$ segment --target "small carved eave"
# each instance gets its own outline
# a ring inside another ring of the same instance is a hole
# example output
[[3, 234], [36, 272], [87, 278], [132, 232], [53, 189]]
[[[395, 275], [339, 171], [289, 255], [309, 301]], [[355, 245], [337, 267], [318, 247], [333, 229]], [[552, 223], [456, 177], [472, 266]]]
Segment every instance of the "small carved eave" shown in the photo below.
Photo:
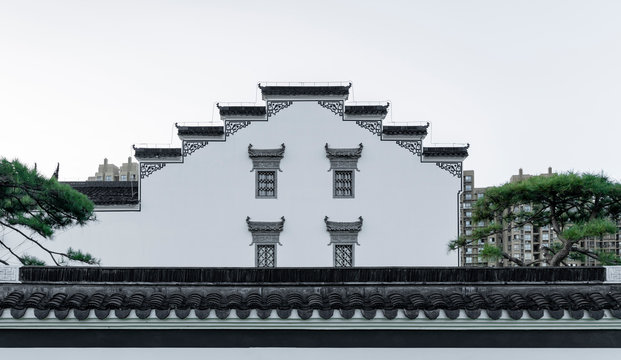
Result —
[[253, 148], [253, 144], [249, 144], [248, 149], [249, 157], [253, 159], [258, 158], [271, 158], [282, 159], [284, 155], [285, 149], [285, 144], [283, 143], [280, 148], [276, 149], [259, 149]]
[[358, 148], [330, 148], [327, 142], [325, 146], [326, 152], [326, 156], [330, 159], [340, 159], [345, 158], [352, 159], [356, 159], [360, 158], [363, 149], [363, 145], [364, 144], [360, 143]]
[[329, 221], [328, 215], [323, 219], [326, 224], [327, 231], [332, 232], [334, 231], [339, 232], [358, 232], [361, 230], [363, 222], [363, 218], [359, 216], [359, 220], [354, 222], [341, 222]]
[[277, 232], [279, 233], [283, 231], [285, 220], [284, 215], [279, 222], [269, 222], [251, 221], [249, 216], [245, 219], [248, 226], [248, 230], [251, 232]]

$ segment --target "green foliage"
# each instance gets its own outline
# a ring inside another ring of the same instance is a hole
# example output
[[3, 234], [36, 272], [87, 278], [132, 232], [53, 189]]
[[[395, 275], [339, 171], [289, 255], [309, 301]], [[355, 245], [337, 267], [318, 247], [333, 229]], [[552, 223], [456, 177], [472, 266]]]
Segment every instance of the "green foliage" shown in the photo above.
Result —
[[602, 251], [598, 251], [597, 254], [598, 260], [601, 264], [605, 266], [616, 265], [621, 265], [621, 257], [611, 252]]
[[100, 264], [100, 260], [95, 258], [90, 254], [88, 253], [84, 253], [79, 250], [75, 250], [71, 248], [70, 247], [67, 251], [67, 258], [70, 260], [76, 261], [92, 265], [98, 265]]
[[502, 249], [496, 246], [488, 244], [486, 244], [483, 249], [483, 250], [479, 252], [479, 255], [483, 258], [489, 261], [496, 261], [502, 258], [503, 258], [503, 253]]
[[613, 234], [617, 232], [617, 225], [608, 219], [597, 218], [586, 222], [574, 224], [566, 228], [561, 234], [562, 237], [572, 242], [576, 242], [589, 237], [599, 237], [608, 234]]
[[46, 264], [44, 261], [33, 256], [26, 255], [20, 258], [23, 265], [28, 266], [45, 266]]
[[[0, 157], [0, 226], [13, 230], [49, 254], [54, 264], [59, 264], [55, 256], [67, 260], [74, 260], [90, 264], [98, 262], [91, 256], [71, 249], [66, 253], [53, 251], [44, 246], [35, 236], [45, 239], [51, 239], [55, 231], [64, 229], [76, 225], [83, 225], [95, 219], [93, 211], [94, 205], [86, 196], [67, 185], [59, 183], [55, 178], [46, 178], [40, 175], [35, 169], [31, 169], [16, 160], [10, 161]], [[26, 265], [44, 265], [43, 261], [27, 255], [21, 256], [13, 251], [4, 243], [0, 242], [1, 247], [8, 251]]]
[[[484, 196], [473, 205], [473, 222], [485, 221], [488, 225], [474, 230], [472, 234], [458, 243], [451, 244], [453, 249], [462, 248], [476, 240], [484, 239], [491, 235], [500, 235], [512, 228], [517, 228], [529, 224], [537, 227], [550, 226], [551, 231], [557, 234], [559, 242], [550, 247], [551, 256], [548, 264], [558, 266], [568, 257], [575, 260], [583, 260], [587, 256], [598, 259], [601, 263], [614, 263], [618, 260], [609, 254], [591, 254], [578, 247], [582, 240], [617, 233], [617, 222], [621, 217], [621, 184], [610, 180], [603, 175], [568, 173], [529, 177], [525, 180], [487, 189]], [[500, 257], [511, 258], [500, 249], [490, 247], [483, 250], [484, 256], [490, 259]]]

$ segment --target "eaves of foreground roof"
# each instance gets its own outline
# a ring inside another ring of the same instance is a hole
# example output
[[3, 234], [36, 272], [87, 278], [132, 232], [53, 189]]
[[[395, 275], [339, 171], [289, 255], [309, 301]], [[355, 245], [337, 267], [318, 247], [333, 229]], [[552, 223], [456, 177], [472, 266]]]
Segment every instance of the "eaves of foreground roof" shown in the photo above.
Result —
[[379, 316], [390, 320], [400, 315], [412, 320], [422, 315], [432, 321], [442, 314], [449, 319], [457, 319], [462, 314], [473, 320], [482, 316], [494, 320], [501, 319], [504, 310], [510, 317], [517, 320], [525, 316], [536, 319], [546, 316], [559, 319], [564, 317], [602, 319], [606, 314], [621, 320], [621, 286], [605, 283], [605, 268], [476, 269], [444, 268], [290, 268], [265, 269], [249, 268], [87, 268], [23, 267], [20, 272], [20, 283], [2, 285], [0, 289], [0, 312], [7, 309], [13, 318], [21, 318], [28, 309], [33, 309], [35, 317], [42, 319], [52, 315], [61, 319], [71, 310], [76, 318], [87, 318], [92, 311], [100, 320], [109, 316], [124, 318], [133, 310], [138, 318], [148, 318], [153, 311], [159, 319], [170, 317], [186, 318], [191, 312], [199, 318], [208, 316], [212, 310], [220, 320], [232, 315], [238, 318], [247, 318], [254, 309], [259, 318], [268, 318], [273, 313], [281, 319], [289, 318], [294, 310], [301, 319], [309, 319], [315, 310], [321, 319], [329, 319], [336, 315], [349, 320], [358, 312], [367, 320]]
[[132, 347], [249, 347], [438, 347], [442, 346], [463, 347], [621, 347], [621, 281], [608, 279], [613, 273], [602, 267], [566, 268], [420, 268], [401, 267], [379, 268], [127, 268], [73, 267], [21, 267], [12, 282], [0, 282], [0, 346], [79, 347], [121, 346]]

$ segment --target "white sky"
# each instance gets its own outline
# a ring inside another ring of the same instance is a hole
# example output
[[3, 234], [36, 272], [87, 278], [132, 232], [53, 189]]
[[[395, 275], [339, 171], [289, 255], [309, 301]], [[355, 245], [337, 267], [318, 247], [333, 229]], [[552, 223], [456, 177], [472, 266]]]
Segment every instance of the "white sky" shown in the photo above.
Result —
[[287, 1], [0, 1], [0, 156], [22, 159], [50, 176], [59, 161], [61, 180], [84, 180], [95, 172], [104, 157], [119, 165], [132, 155], [132, 143], [170, 143], [173, 123], [211, 121], [215, 101], [255, 101], [257, 81], [353, 81], [355, 100], [391, 100], [393, 121], [431, 121], [434, 143], [469, 142], [472, 146], [464, 168], [477, 170], [477, 186], [500, 184], [522, 167], [526, 173], [541, 173], [551, 166], [556, 170], [603, 171], [615, 179], [621, 179], [619, 140], [621, 129], [619, 98], [621, 94], [621, 1], [319, 1], [293, 2]]

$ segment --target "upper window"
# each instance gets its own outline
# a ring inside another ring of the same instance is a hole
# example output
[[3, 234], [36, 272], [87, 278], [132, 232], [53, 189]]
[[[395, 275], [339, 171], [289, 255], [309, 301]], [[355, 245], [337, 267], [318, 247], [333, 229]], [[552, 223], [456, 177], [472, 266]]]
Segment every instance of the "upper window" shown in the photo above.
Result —
[[330, 148], [327, 142], [325, 146], [326, 152], [326, 156], [330, 161], [330, 169], [327, 171], [333, 170], [333, 198], [355, 198], [355, 171], [359, 171], [357, 167], [358, 160], [361, 156], [363, 145], [360, 143], [358, 148]]
[[333, 198], [349, 198], [354, 197], [354, 170], [340, 170], [338, 171], [334, 171], [333, 176]]
[[106, 175], [105, 180], [106, 181], [112, 181], [112, 176], [110, 175]]
[[470, 191], [472, 190], [472, 186], [470, 185], [465, 185], [465, 189], [466, 191]]
[[280, 168], [280, 160], [284, 157], [285, 145], [281, 144], [281, 149], [254, 149], [251, 143], [249, 144], [248, 149], [249, 156], [253, 163], [253, 167], [251, 171], [256, 171], [255, 178], [255, 198], [277, 198], [277, 171], [282, 171]]
[[123, 181], [127, 181], [127, 175], [121, 175], [120, 177], [121, 179], [119, 180]]
[[269, 171], [256, 171], [256, 198], [276, 198], [276, 184], [277, 173], [274, 169]]
[[465, 178], [465, 182], [471, 182], [472, 180], [472, 176], [468, 175], [466, 175]]

